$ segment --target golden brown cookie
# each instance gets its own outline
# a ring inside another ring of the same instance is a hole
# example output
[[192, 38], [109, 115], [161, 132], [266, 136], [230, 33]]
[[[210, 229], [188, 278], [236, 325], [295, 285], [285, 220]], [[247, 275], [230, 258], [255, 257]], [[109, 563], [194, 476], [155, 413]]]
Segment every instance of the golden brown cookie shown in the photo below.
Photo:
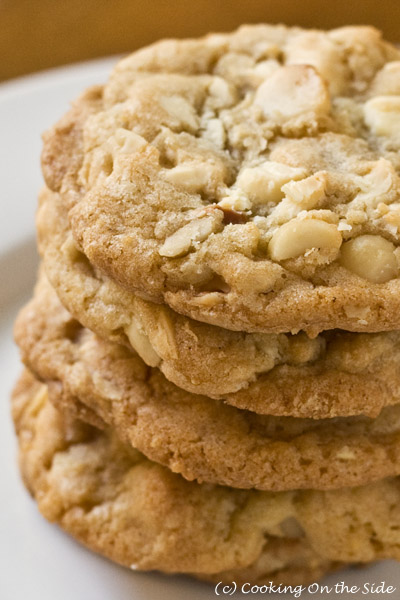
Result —
[[157, 366], [170, 381], [190, 392], [223, 399], [229, 404], [261, 414], [302, 417], [321, 418], [362, 414], [375, 417], [384, 406], [397, 403], [400, 396], [400, 333], [359, 334], [336, 331], [320, 333], [314, 340], [303, 334], [249, 334], [231, 331], [196, 321], [172, 311], [169, 307], [149, 302], [132, 294], [93, 268], [85, 256], [76, 249], [59, 196], [46, 190], [42, 191], [37, 220], [40, 249], [47, 273], [61, 300], [78, 321], [105, 338], [134, 348], [148, 365]]
[[21, 471], [26, 485], [38, 503], [39, 509], [48, 520], [55, 522], [85, 545], [115, 561], [135, 569], [146, 570], [155, 569], [169, 573], [191, 573], [206, 579], [232, 581], [302, 583], [320, 578], [323, 574], [345, 562], [358, 563], [384, 558], [400, 559], [400, 481], [397, 477], [364, 487], [326, 492], [298, 492], [274, 493], [236, 490], [229, 488], [188, 482], [164, 468], [148, 460], [136, 450], [120, 441], [108, 430], [103, 432], [62, 415], [47, 401], [46, 386], [39, 384], [26, 372], [17, 385], [13, 397], [13, 415], [19, 440]]
[[279, 491], [304, 488], [329, 489], [362, 484], [400, 473], [400, 404], [385, 408], [377, 418], [353, 417], [319, 420], [263, 416], [229, 406], [221, 402], [183, 391], [165, 379], [158, 369], [147, 367], [139, 357], [123, 346], [102, 340], [83, 327], [61, 306], [54, 291], [43, 278], [37, 287], [35, 297], [20, 314], [16, 326], [16, 340], [21, 349], [24, 362], [42, 380], [48, 383], [50, 398], [58, 407], [71, 408], [82, 417], [95, 424], [99, 418], [117, 431], [119, 436], [153, 460], [165, 465], [186, 478], [243, 488], [254, 488]]
[[159, 42], [119, 62], [103, 90], [96, 88], [79, 99], [70, 113], [44, 137], [43, 170], [49, 188], [62, 194], [76, 241], [93, 265], [129, 290], [157, 303], [164, 302], [182, 314], [229, 329], [253, 332], [318, 331], [335, 328], [372, 332], [400, 328], [399, 233], [400, 64], [400, 51], [382, 40], [378, 30], [366, 27], [347, 27], [326, 32], [264, 25], [244, 27], [233, 33], [192, 40]]

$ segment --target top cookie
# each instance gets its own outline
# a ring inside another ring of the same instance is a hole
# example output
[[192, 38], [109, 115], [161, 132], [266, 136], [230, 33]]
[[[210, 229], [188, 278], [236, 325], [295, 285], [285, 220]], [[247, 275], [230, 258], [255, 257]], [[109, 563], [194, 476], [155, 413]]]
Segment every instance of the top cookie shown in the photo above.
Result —
[[212, 35], [198, 40], [164, 41], [131, 55], [116, 66], [106, 86], [89, 91], [79, 99], [70, 113], [44, 137], [43, 168], [48, 187], [62, 194], [76, 241], [93, 264], [124, 287], [155, 302], [166, 302], [174, 309], [193, 318], [236, 330], [274, 332], [306, 330], [313, 334], [325, 329], [339, 328], [355, 331], [391, 330], [400, 327], [400, 233], [400, 155], [400, 51], [383, 41], [378, 31], [367, 27], [348, 27], [327, 32], [263, 25], [243, 27], [230, 35]]

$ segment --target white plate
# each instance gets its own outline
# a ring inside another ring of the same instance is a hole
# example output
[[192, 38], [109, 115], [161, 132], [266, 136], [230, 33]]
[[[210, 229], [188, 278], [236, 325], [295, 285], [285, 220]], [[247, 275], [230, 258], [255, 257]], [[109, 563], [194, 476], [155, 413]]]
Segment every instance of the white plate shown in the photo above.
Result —
[[[41, 185], [39, 162], [41, 145], [40, 134], [67, 110], [68, 100], [73, 98], [88, 85], [103, 82], [116, 58], [112, 58], [54, 70], [13, 82], [0, 85], [0, 179], [1, 185], [0, 254], [0, 391], [2, 399], [0, 417], [1, 480], [0, 489], [0, 600], [151, 600], [161, 598], [165, 600], [203, 600], [215, 597], [213, 588], [184, 577], [167, 577], [157, 574], [135, 573], [117, 566], [83, 548], [53, 525], [49, 524], [42, 518], [20, 482], [16, 462], [16, 446], [9, 413], [8, 399], [12, 385], [20, 370], [17, 350], [12, 341], [12, 324], [18, 309], [28, 298], [34, 281], [37, 262], [34, 240], [34, 216], [37, 192]], [[324, 583], [333, 586], [340, 581], [363, 588], [364, 583], [382, 582], [398, 588], [394, 594], [365, 594], [361, 588], [356, 594], [340, 594], [302, 593], [301, 598], [341, 597], [345, 598], [400, 598], [400, 569], [397, 563], [387, 561], [365, 569], [346, 571], [329, 578]], [[235, 592], [234, 597], [253, 597], [253, 594], [242, 594]]]

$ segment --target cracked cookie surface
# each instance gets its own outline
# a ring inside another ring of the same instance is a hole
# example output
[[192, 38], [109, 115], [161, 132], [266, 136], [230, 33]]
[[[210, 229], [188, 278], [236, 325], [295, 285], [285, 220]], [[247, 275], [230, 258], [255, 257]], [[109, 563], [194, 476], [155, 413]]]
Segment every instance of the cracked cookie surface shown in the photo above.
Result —
[[159, 42], [119, 62], [106, 85], [82, 96], [68, 115], [46, 135], [42, 165], [48, 187], [62, 194], [76, 241], [92, 263], [129, 290], [199, 320], [234, 330], [272, 332], [307, 330], [312, 333], [333, 328], [372, 332], [399, 328], [400, 133], [400, 51], [382, 40], [376, 29], [365, 27], [349, 27], [325, 32], [263, 25], [244, 27], [231, 34], [212, 35], [196, 40]]
[[305, 491], [278, 493], [246, 491], [189, 482], [147, 459], [136, 450], [124, 444], [108, 430], [103, 432], [62, 415], [48, 402], [46, 388], [26, 371], [15, 388], [12, 402], [13, 416], [19, 441], [20, 467], [24, 482], [36, 500], [42, 514], [92, 549], [121, 564], [143, 570], [155, 569], [170, 573], [190, 573], [211, 580], [266, 582], [270, 580], [297, 583], [315, 580], [341, 564], [367, 562], [379, 559], [400, 557], [399, 522], [400, 479], [385, 480], [363, 487], [326, 492]]
[[312, 340], [304, 334], [253, 334], [231, 331], [196, 321], [175, 312], [165, 305], [157, 305], [132, 294], [91, 266], [85, 255], [79, 252], [72, 237], [65, 211], [59, 196], [46, 189], [42, 191], [37, 219], [39, 244], [47, 275], [63, 303], [78, 321], [104, 338], [134, 348], [148, 365], [158, 367], [169, 380], [187, 391], [221, 399], [239, 408], [270, 415], [321, 418], [362, 414], [376, 417], [384, 406], [397, 403], [400, 395], [399, 361], [400, 333], [359, 334], [336, 331], [322, 333]]
[[153, 460], [167, 466], [187, 479], [233, 486], [239, 488], [253, 488], [278, 491], [303, 488], [332, 489], [352, 485], [360, 485], [389, 476], [400, 474], [400, 405], [385, 408], [376, 419], [355, 417], [316, 420], [265, 416], [238, 409], [216, 400], [183, 391], [167, 380], [158, 369], [147, 367], [139, 357], [123, 346], [102, 340], [80, 325], [61, 305], [55, 293], [43, 279], [37, 287], [35, 297], [22, 312], [16, 323], [16, 339], [21, 349], [23, 361], [42, 380], [48, 384], [50, 399], [57, 405], [96, 425], [106, 424], [116, 430], [119, 436]]

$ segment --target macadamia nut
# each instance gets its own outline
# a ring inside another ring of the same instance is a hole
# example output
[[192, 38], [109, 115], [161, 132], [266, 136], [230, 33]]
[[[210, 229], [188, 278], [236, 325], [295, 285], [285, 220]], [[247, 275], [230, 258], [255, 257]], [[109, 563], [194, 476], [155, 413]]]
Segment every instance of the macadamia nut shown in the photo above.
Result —
[[315, 248], [322, 249], [339, 249], [342, 242], [342, 238], [335, 225], [316, 219], [293, 219], [279, 228], [274, 234], [269, 244], [269, 252], [272, 259], [278, 261], [297, 257], [303, 254], [308, 250]]
[[396, 258], [394, 253], [395, 247], [391, 242], [378, 235], [362, 235], [343, 244], [341, 251], [340, 263], [347, 269], [357, 275], [374, 283], [384, 283], [397, 276], [398, 272], [398, 268]]

